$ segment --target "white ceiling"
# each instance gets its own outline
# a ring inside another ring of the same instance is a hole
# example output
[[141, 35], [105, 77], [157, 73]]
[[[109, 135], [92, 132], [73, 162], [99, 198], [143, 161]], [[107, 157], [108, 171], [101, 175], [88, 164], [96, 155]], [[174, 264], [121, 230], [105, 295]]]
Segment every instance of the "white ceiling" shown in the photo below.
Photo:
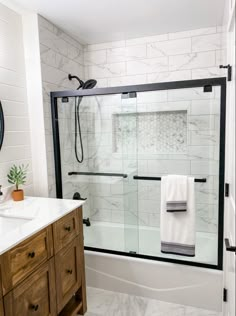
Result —
[[224, 4], [226, 0], [8, 0], [8, 2], [13, 1], [26, 9], [31, 10], [40, 14], [71, 35], [81, 40], [85, 43], [97, 43], [128, 38], [132, 38], [151, 35], [188, 30], [205, 27], [209, 27], [222, 24]]

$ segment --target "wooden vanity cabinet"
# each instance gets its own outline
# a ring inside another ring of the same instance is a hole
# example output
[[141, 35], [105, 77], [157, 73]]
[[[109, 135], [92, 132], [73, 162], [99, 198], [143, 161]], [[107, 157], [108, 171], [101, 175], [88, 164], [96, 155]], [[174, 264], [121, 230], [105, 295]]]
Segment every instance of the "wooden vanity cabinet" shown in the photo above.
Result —
[[56, 255], [55, 260], [56, 281], [57, 293], [57, 303], [58, 311], [60, 312], [67, 302], [80, 287], [81, 285], [81, 272], [82, 274], [79, 258], [79, 241], [77, 236], [67, 247], [63, 249]]
[[56, 316], [56, 303], [55, 305], [56, 297], [55, 285], [54, 264], [54, 259], [52, 258], [38, 269], [29, 277], [17, 286], [4, 297], [5, 313], [8, 316], [24, 315], [51, 316]]
[[3, 295], [7, 293], [14, 287], [18, 284], [34, 271], [41, 264], [46, 261], [53, 256], [52, 230], [50, 226], [45, 229], [41, 231], [33, 236], [29, 238], [2, 255], [2, 273]]
[[79, 314], [83, 315], [87, 311], [86, 298], [85, 269], [84, 262], [83, 227], [82, 208], [79, 208], [66, 215], [62, 218], [3, 254], [0, 258], [0, 316], [26, 316], [30, 315], [43, 316], [71, 316]]
[[75, 211], [65, 216], [53, 224], [53, 233], [54, 245], [55, 253], [56, 253], [68, 245], [75, 237], [79, 235], [79, 220], [78, 213]]

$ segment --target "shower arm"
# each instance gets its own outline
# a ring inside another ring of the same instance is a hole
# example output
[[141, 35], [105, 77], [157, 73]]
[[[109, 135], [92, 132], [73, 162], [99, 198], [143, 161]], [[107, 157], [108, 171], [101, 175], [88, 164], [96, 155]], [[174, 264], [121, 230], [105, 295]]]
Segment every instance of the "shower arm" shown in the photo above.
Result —
[[68, 74], [68, 79], [71, 81], [73, 79], [79, 80], [78, 81], [80, 85], [77, 89], [78, 90], [82, 87], [84, 83], [79, 77], [74, 75]]

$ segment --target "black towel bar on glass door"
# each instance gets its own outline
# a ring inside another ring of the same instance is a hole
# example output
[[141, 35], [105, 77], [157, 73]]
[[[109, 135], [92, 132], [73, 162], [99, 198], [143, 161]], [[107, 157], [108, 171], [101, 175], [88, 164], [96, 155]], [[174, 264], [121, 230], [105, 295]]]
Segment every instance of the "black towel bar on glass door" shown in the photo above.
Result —
[[[148, 180], [161, 181], [161, 177], [154, 177], [140, 176], [136, 175], [132, 177], [134, 178], [132, 179], [137, 180]], [[204, 183], [207, 182], [207, 179], [205, 178], [200, 179], [196, 178], [193, 180], [196, 182]]]
[[68, 174], [69, 176], [74, 175], [80, 175], [97, 176], [101, 176], [114, 177], [118, 177], [127, 178], [128, 176], [127, 174], [115, 173], [105, 173], [89, 172], [68, 172]]

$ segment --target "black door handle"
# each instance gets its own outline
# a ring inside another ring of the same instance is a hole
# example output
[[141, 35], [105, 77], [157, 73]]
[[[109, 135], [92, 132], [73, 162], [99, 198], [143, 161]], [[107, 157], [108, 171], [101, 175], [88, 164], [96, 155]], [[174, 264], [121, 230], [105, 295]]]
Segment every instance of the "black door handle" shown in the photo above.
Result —
[[236, 246], [231, 246], [228, 238], [225, 238], [225, 241], [226, 251], [233, 252], [235, 252], [236, 255]]

